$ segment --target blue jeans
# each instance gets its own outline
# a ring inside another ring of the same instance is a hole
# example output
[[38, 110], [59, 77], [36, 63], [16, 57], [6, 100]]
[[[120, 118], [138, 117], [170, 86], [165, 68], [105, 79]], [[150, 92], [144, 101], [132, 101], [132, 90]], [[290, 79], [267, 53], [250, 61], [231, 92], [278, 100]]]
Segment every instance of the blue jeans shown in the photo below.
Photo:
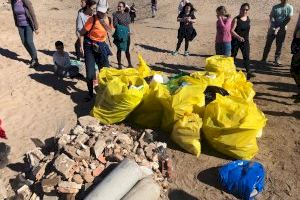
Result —
[[98, 70], [99, 70], [103, 67], [109, 67], [108, 54], [106, 55], [103, 53], [98, 52], [94, 51], [92, 43], [92, 41], [88, 39], [85, 39], [84, 44], [84, 53], [86, 69], [86, 77], [87, 85], [90, 97], [91, 96], [93, 96], [93, 80], [96, 79], [96, 73], [95, 64], [99, 65], [98, 66]]
[[37, 60], [37, 53], [33, 40], [33, 30], [29, 24], [28, 26], [24, 26], [18, 27], [19, 34], [21, 39], [22, 43], [26, 49], [27, 51], [30, 55], [32, 59], [33, 60]]
[[215, 46], [216, 54], [219, 55], [231, 56], [231, 42], [225, 42], [223, 43], [216, 43]]

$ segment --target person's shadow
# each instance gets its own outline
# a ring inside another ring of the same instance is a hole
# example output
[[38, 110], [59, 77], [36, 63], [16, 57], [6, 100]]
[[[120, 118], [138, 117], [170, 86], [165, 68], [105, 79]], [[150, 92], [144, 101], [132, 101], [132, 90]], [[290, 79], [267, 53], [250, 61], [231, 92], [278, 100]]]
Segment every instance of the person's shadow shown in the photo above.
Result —
[[8, 49], [5, 49], [0, 47], [0, 55], [1, 55], [10, 59], [25, 63], [25, 64], [29, 64], [30, 62], [31, 61], [21, 58], [19, 58], [19, 55], [17, 53], [13, 52]]

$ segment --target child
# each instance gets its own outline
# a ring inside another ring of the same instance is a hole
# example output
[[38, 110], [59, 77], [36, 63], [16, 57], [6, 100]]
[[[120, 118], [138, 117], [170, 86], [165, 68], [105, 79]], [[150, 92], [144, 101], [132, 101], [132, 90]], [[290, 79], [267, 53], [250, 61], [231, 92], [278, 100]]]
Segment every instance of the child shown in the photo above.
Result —
[[291, 71], [291, 75], [294, 79], [298, 88], [298, 94], [292, 96], [295, 100], [295, 103], [300, 103], [300, 25], [298, 29], [296, 28], [294, 35], [294, 39], [293, 39], [291, 48], [293, 56], [292, 59], [290, 73]]
[[71, 61], [68, 53], [64, 51], [64, 46], [63, 42], [59, 41], [55, 42], [56, 51], [53, 55], [54, 69], [54, 73], [60, 77], [68, 77], [73, 78], [78, 76], [79, 74], [79, 69], [77, 66], [71, 65]]

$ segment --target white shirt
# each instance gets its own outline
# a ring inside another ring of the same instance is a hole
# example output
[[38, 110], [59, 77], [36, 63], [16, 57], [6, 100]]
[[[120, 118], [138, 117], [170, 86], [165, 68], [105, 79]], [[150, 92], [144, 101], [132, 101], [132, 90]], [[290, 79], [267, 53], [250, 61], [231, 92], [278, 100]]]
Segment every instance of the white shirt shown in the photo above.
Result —
[[62, 55], [57, 52], [56, 51], [53, 55], [53, 61], [55, 66], [56, 64], [65, 68], [67, 68], [71, 66], [70, 58], [68, 53], [66, 52], [65, 51], [63, 55]]

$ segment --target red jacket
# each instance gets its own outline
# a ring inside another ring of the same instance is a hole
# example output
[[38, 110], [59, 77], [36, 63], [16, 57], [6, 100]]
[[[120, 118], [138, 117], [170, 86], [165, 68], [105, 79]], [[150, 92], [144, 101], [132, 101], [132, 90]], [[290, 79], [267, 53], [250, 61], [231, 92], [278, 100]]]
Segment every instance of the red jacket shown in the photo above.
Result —
[[7, 139], [4, 129], [3, 130], [1, 126], [2, 122], [0, 118], [0, 120], [0, 138]]

